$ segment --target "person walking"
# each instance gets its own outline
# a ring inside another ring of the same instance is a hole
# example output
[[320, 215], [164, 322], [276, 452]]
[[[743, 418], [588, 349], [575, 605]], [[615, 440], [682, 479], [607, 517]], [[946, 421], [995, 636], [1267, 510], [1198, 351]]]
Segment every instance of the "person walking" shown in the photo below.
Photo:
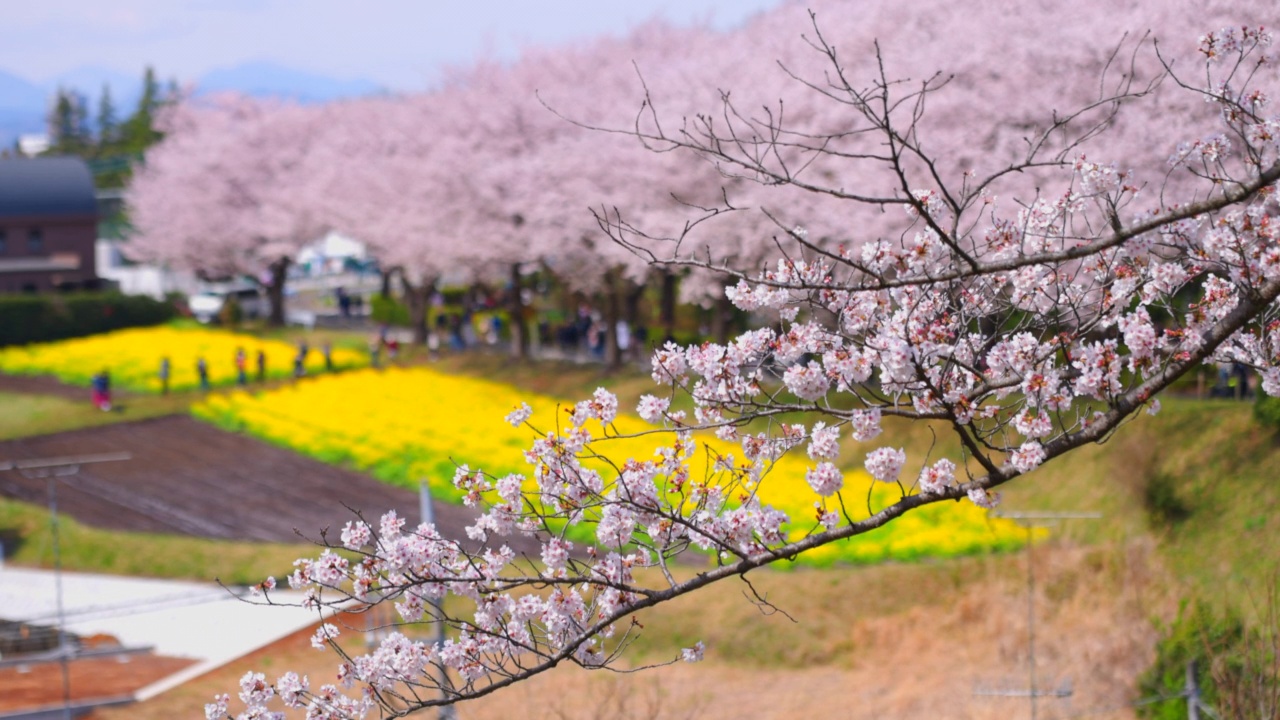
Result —
[[169, 392], [169, 386], [171, 366], [170, 359], [167, 355], [161, 358], [158, 376], [161, 387], [161, 394], [167, 396]]
[[235, 354], [235, 364], [237, 375], [237, 384], [241, 386], [246, 386], [248, 381], [247, 378], [247, 355], [243, 347], [238, 347]]
[[207, 393], [210, 388], [208, 369], [207, 362], [203, 356], [198, 356], [196, 363], [196, 369], [199, 381], [200, 390]]
[[257, 381], [260, 383], [264, 382], [266, 378], [266, 372], [267, 360], [265, 352], [263, 349], [259, 348], [257, 355]]
[[307, 356], [309, 352], [309, 347], [306, 340], [304, 339], [299, 342], [298, 351], [295, 357], [294, 364], [294, 378], [300, 378], [306, 374], [305, 365]]
[[95, 406], [102, 411], [107, 412], [111, 410], [110, 391], [110, 384], [108, 371], [104, 369], [100, 373], [96, 374], [91, 378], [92, 400]]

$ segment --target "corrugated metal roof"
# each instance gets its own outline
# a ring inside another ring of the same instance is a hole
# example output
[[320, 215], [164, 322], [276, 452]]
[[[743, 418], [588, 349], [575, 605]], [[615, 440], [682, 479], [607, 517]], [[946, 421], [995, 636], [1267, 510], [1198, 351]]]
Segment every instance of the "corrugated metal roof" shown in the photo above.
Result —
[[10, 218], [40, 216], [77, 216], [96, 215], [97, 210], [92, 177], [86, 164], [80, 158], [66, 157], [8, 159], [0, 160], [0, 218]]

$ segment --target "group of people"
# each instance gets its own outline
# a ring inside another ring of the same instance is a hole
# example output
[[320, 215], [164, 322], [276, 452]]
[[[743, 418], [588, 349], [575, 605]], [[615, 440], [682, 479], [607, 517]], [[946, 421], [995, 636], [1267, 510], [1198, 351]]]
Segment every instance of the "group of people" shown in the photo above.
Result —
[[[249, 355], [244, 347], [237, 347], [233, 357], [237, 385], [246, 387], [249, 383]], [[200, 391], [209, 391], [211, 387], [209, 364], [204, 356], [200, 355], [194, 360]], [[294, 360], [293, 372], [296, 379], [306, 375], [306, 361], [310, 351], [308, 343], [304, 339], [299, 344]], [[162, 356], [157, 374], [162, 395], [169, 395], [172, 365], [169, 356]], [[265, 350], [259, 348], [256, 353], [256, 381], [260, 383], [265, 382], [267, 375], [267, 356]], [[326, 370], [330, 371], [334, 369], [331, 344], [326, 340], [321, 346]], [[105, 370], [100, 374], [103, 387], [109, 398], [107, 374]], [[98, 376], [94, 376], [94, 403], [98, 404]]]
[[[584, 304], [579, 307], [576, 317], [554, 328], [544, 321], [538, 328], [540, 342], [549, 345], [553, 337], [561, 352], [577, 352], [584, 349], [592, 358], [599, 360], [604, 358], [607, 349], [608, 325], [604, 315], [599, 311]], [[647, 328], [640, 324], [633, 328], [625, 319], [618, 319], [614, 327], [618, 350], [623, 358], [630, 358], [637, 352], [643, 352], [649, 340]]]
[[[161, 395], [169, 395], [172, 365], [169, 356], [162, 356], [157, 375], [160, 385]], [[248, 357], [243, 348], [237, 348], [234, 358], [238, 384], [243, 386], [248, 384]], [[201, 355], [196, 358], [195, 367], [200, 389], [207, 392], [211, 387], [209, 365], [205, 357]], [[257, 354], [257, 378], [259, 382], [264, 381], [266, 376], [266, 356], [264, 351], [260, 349]]]
[[460, 313], [450, 313], [440, 312], [436, 316], [434, 329], [428, 338], [430, 349], [438, 349], [443, 338], [447, 338], [450, 349], [460, 351], [480, 344], [483, 339], [484, 344], [493, 345], [497, 343], [503, 330], [503, 322], [501, 317], [495, 313], [489, 316], [486, 322], [477, 322], [477, 317], [471, 310], [467, 309]]
[[346, 318], [350, 318], [354, 316], [359, 316], [363, 314], [363, 297], [359, 294], [349, 294], [344, 287], [340, 286], [334, 289], [334, 299], [339, 311], [341, 317]]
[[1209, 390], [1209, 396], [1215, 398], [1223, 398], [1243, 400], [1253, 399], [1254, 395], [1249, 368], [1241, 363], [1218, 362], [1217, 367], [1217, 381]]
[[[295, 378], [300, 378], [306, 375], [306, 363], [310, 350], [307, 339], [299, 340], [298, 350], [294, 357], [293, 366], [293, 373]], [[326, 340], [321, 345], [320, 350], [322, 354], [326, 371], [332, 372], [334, 368], [332, 357], [332, 347], [330, 342]]]

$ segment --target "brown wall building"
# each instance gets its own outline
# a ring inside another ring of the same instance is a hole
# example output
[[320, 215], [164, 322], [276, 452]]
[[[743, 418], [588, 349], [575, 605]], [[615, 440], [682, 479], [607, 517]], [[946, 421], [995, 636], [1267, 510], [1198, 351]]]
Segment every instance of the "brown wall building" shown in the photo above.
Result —
[[100, 282], [96, 276], [94, 248], [97, 235], [98, 216], [92, 177], [86, 164], [77, 158], [0, 159], [0, 293], [35, 292], [97, 288]]

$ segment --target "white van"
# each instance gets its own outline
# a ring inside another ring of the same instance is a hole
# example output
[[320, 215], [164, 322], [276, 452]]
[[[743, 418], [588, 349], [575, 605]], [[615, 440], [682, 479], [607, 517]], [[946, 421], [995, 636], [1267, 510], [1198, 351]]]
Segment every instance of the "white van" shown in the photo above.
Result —
[[238, 288], [218, 288], [206, 289], [191, 296], [188, 300], [188, 306], [194, 318], [202, 323], [209, 323], [215, 320], [229, 299], [233, 299], [239, 306], [243, 317], [247, 319], [258, 319], [266, 314], [266, 302], [261, 292], [255, 287], [240, 287]]

